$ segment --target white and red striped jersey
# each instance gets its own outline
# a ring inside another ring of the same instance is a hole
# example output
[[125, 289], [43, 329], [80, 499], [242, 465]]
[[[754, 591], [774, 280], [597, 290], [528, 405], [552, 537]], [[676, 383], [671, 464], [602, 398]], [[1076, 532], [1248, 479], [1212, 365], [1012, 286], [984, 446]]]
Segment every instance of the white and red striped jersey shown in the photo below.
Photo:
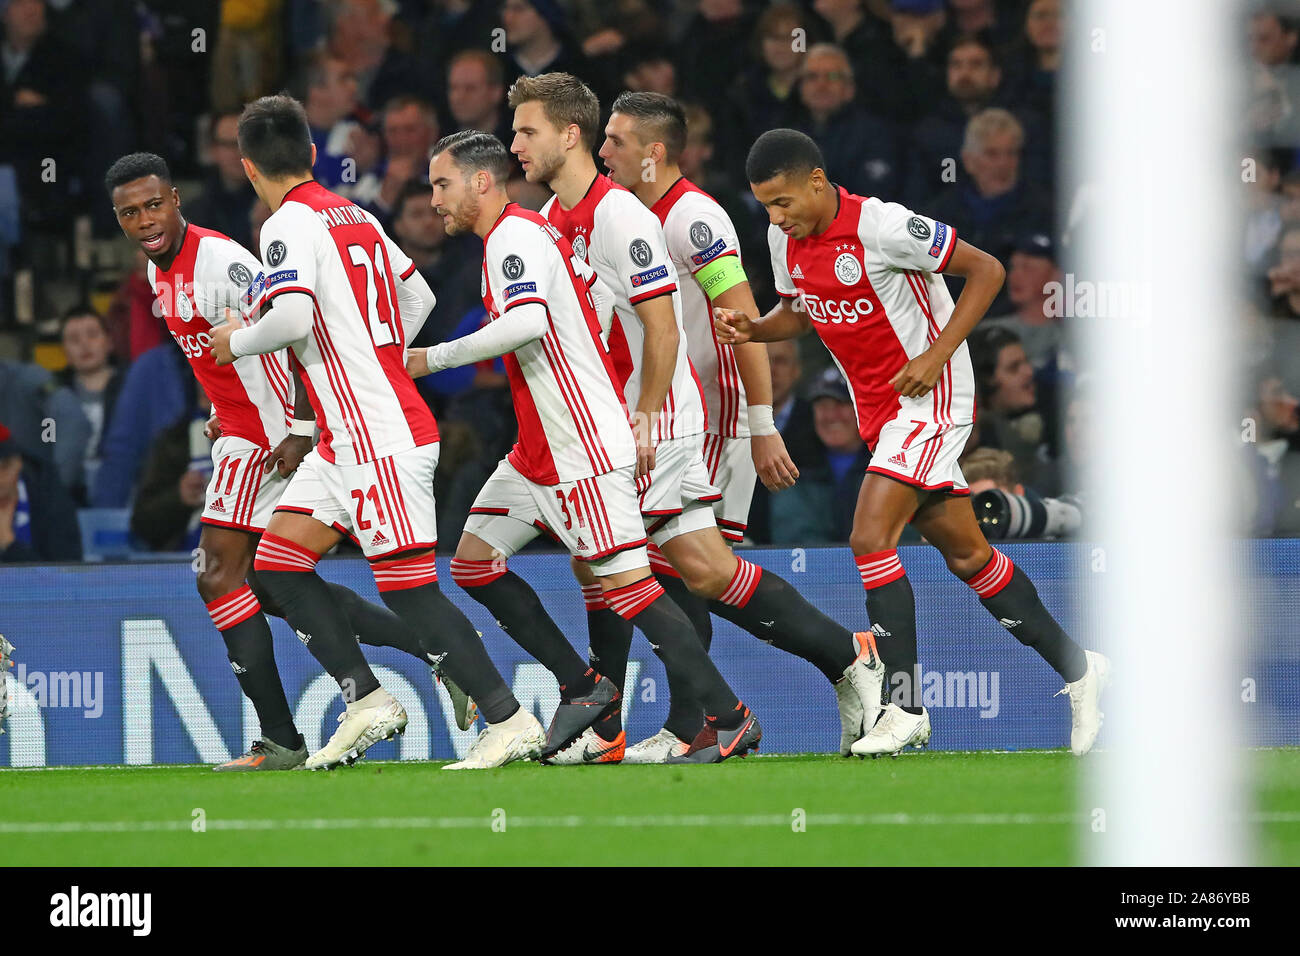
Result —
[[540, 211], [570, 242], [575, 253], [594, 268], [596, 276], [613, 295], [614, 316], [607, 343], [629, 410], [635, 409], [640, 394], [644, 331], [634, 306], [657, 296], [671, 295], [679, 332], [678, 357], [674, 375], [657, 423], [656, 441], [699, 434], [706, 428], [703, 393], [687, 354], [687, 340], [682, 324], [682, 305], [675, 270], [658, 219], [632, 193], [599, 173], [580, 203], [565, 211], [553, 196]]
[[211, 401], [225, 436], [241, 438], [264, 448], [273, 448], [285, 437], [292, 415], [294, 390], [286, 349], [263, 355], [244, 356], [227, 366], [217, 366], [211, 354], [210, 327], [225, 323], [225, 308], [240, 311], [244, 295], [262, 268], [256, 258], [236, 242], [218, 232], [187, 223], [179, 252], [167, 270], [160, 270], [151, 260], [147, 267], [148, 279], [170, 334], [186, 356], [201, 387]]
[[969, 423], [975, 419], [975, 381], [967, 347], [963, 341], [945, 366], [934, 390], [919, 398], [902, 398], [889, 383], [907, 361], [922, 354], [948, 324], [954, 303], [939, 272], [947, 265], [958, 238], [950, 226], [916, 214], [902, 205], [857, 196], [837, 186], [839, 209], [826, 232], [795, 241], [774, 225], [769, 228], [769, 247], [777, 292], [786, 298], [798, 298], [845, 378], [854, 402], [860, 434], [873, 451], [882, 425], [904, 409], [914, 421], [941, 425]]
[[299, 364], [322, 433], [318, 448], [324, 460], [344, 465], [366, 463], [439, 440], [436, 422], [405, 369], [405, 334], [395, 281], [410, 276], [415, 267], [368, 212], [310, 180], [292, 188], [261, 231], [263, 273], [248, 292], [248, 308], [253, 314], [284, 292], [307, 293], [314, 301], [312, 332], [292, 345], [293, 360]]
[[485, 237], [482, 298], [490, 320], [496, 320], [513, 308], [538, 303], [548, 313], [545, 335], [504, 356], [519, 427], [519, 440], [507, 458], [530, 481], [546, 486], [593, 477], [636, 462], [635, 442], [611, 358], [602, 345], [600, 324], [589, 290], [596, 277], [588, 265], [574, 254], [569, 242], [543, 217], [511, 202]]
[[[702, 386], [707, 414], [707, 432], [723, 437], [749, 437], [746, 397], [733, 346], [718, 341], [713, 326], [712, 303], [698, 281], [681, 282], [682, 320], [687, 341], [688, 355]], [[729, 215], [712, 197], [682, 176], [651, 208], [661, 222], [669, 252], [679, 277], [692, 276], [707, 265], [726, 256], [740, 257], [739, 241]]]

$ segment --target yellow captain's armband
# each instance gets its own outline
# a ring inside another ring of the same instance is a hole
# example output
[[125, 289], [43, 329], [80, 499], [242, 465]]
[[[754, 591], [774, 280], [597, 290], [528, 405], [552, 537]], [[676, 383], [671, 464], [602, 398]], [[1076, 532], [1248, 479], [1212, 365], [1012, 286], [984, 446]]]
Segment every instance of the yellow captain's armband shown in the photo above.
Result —
[[748, 280], [738, 255], [725, 255], [716, 259], [694, 273], [694, 277], [707, 297], [711, 300], [733, 287]]

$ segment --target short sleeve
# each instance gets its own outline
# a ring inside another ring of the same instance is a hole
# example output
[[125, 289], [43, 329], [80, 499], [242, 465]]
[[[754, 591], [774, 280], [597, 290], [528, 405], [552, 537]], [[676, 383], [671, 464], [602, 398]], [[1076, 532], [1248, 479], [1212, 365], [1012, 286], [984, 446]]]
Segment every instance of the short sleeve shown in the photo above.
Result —
[[689, 221], [684, 221], [686, 246], [691, 250], [684, 261], [692, 274], [728, 255], [740, 256], [739, 241], [729, 217], [718, 207], [711, 204], [699, 203], [690, 210]]
[[620, 198], [601, 227], [610, 231], [609, 240], [601, 240], [614, 257], [613, 267], [618, 275], [603, 277], [611, 285], [622, 284], [631, 306], [677, 290], [677, 274], [658, 218], [630, 194], [612, 193]]
[[316, 246], [320, 230], [324, 228], [319, 222], [312, 211], [296, 203], [287, 203], [271, 216], [263, 226], [261, 233], [262, 272], [261, 289], [256, 291], [263, 304], [267, 304], [275, 297], [286, 292], [303, 292], [315, 297], [318, 268]]
[[787, 249], [788, 239], [778, 226], [770, 225], [768, 231], [768, 240], [774, 284], [778, 294], [784, 298], [795, 298], [798, 294], [788, 270], [787, 257]]
[[870, 237], [863, 235], [864, 245], [869, 249], [873, 244], [886, 263], [895, 268], [940, 273], [947, 265], [957, 241], [956, 231], [948, 225], [918, 214], [899, 204], [887, 203], [882, 206], [876, 225], [875, 243], [868, 242]]
[[554, 244], [534, 223], [512, 217], [496, 228], [490, 235], [484, 251], [485, 265], [490, 293], [500, 315], [518, 306], [529, 303], [546, 304], [551, 292], [548, 286], [554, 263], [551, 257], [560, 255]]
[[225, 308], [247, 313], [245, 302], [248, 291], [261, 272], [261, 265], [253, 255], [233, 240], [206, 236], [201, 242], [196, 262], [194, 291], [199, 311], [214, 325], [223, 324]]

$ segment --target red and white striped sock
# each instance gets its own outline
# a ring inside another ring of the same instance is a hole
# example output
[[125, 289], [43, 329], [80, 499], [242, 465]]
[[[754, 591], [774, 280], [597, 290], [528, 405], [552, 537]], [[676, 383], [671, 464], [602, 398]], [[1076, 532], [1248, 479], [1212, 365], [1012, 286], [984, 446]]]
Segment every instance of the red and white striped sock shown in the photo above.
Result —
[[605, 610], [608, 606], [601, 586], [598, 582], [580, 586], [585, 610], [589, 612]]
[[415, 588], [437, 581], [437, 574], [435, 556], [430, 552], [419, 556], [372, 562], [371, 567], [378, 590], [384, 592]]
[[654, 543], [650, 542], [647, 546], [650, 566], [653, 573], [657, 575], [664, 575], [670, 577], [680, 577], [680, 575]]
[[631, 620], [647, 608], [665, 593], [661, 585], [651, 576], [630, 584], [608, 590], [605, 595], [608, 606], [624, 619]]
[[236, 590], [205, 604], [214, 625], [218, 631], [224, 631], [237, 625], [261, 612], [260, 603], [249, 586], [246, 584]]
[[896, 548], [855, 557], [864, 589], [869, 591], [904, 577], [906, 573], [898, 557]]
[[738, 608], [745, 608], [758, 586], [763, 574], [762, 568], [738, 557], [737, 566], [729, 583], [717, 600], [721, 603]]
[[313, 572], [321, 556], [295, 542], [277, 535], [265, 533], [260, 540], [254, 561], [254, 570], [262, 571]]
[[453, 558], [450, 567], [453, 581], [464, 589], [490, 584], [506, 574], [508, 569], [505, 561], [497, 560], [470, 560]]
[[996, 595], [1009, 584], [1016, 568], [1009, 558], [995, 548], [986, 566], [965, 582], [977, 593], [981, 599], [987, 599]]

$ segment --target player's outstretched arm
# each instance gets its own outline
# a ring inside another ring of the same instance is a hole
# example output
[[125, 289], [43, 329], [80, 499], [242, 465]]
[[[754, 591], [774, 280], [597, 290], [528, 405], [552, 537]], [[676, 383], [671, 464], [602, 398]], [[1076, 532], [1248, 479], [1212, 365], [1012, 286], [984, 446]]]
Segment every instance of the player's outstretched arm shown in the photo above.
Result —
[[811, 321], [799, 305], [797, 299], [788, 299], [783, 297], [776, 307], [760, 318], [752, 318], [758, 311], [748, 312], [725, 308], [714, 308], [714, 327], [719, 340], [735, 346], [747, 342], [767, 342], [796, 338], [806, 333], [811, 327]]
[[427, 348], [407, 351], [407, 371], [414, 378], [427, 374], [495, 358], [513, 351], [541, 338], [547, 331], [548, 319], [546, 307], [539, 302], [529, 302], [507, 310], [505, 314], [472, 334]]
[[271, 306], [253, 326], [240, 328], [240, 315], [231, 309], [226, 309], [226, 323], [211, 330], [212, 345], [211, 352], [218, 365], [230, 365], [239, 357], [276, 351], [302, 339], [310, 332], [313, 320], [313, 301], [310, 293], [286, 291], [275, 298]]
[[947, 325], [927, 351], [906, 363], [890, 383], [904, 398], [925, 396], [934, 387], [946, 363], [984, 315], [1001, 288], [1006, 270], [995, 257], [959, 239], [944, 273], [963, 276], [966, 280]]
[[[734, 346], [738, 371], [745, 390], [748, 409], [751, 453], [758, 476], [769, 491], [777, 491], [794, 486], [799, 474], [773, 421], [771, 374], [766, 347], [763, 343], [751, 341]], [[745, 281], [727, 289], [710, 301], [714, 307], [725, 312], [756, 315], [758, 311], [749, 283]]]

